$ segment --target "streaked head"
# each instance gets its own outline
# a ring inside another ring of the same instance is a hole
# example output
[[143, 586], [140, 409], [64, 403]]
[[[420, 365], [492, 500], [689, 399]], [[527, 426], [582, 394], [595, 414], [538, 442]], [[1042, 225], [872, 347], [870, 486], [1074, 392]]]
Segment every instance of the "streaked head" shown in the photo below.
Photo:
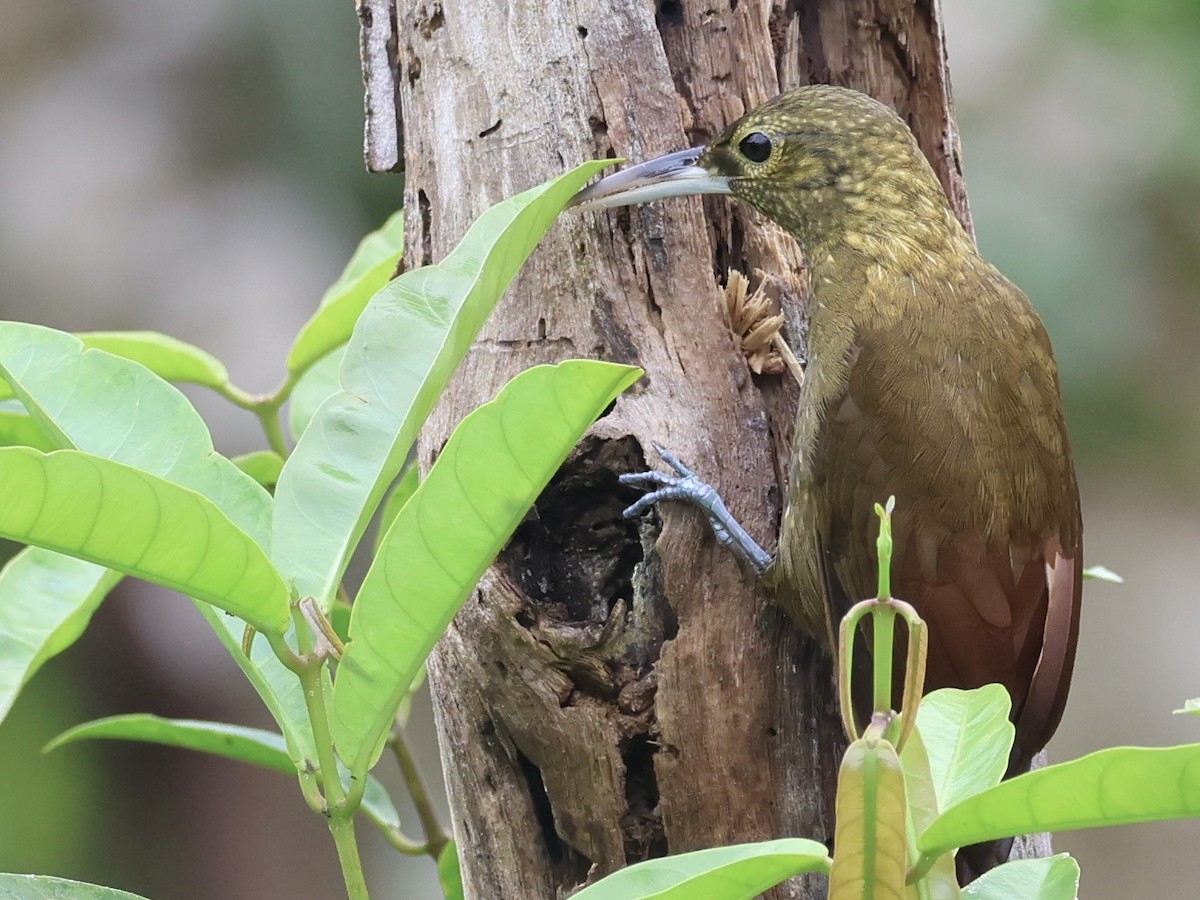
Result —
[[810, 251], [837, 239], [846, 227], [898, 227], [915, 216], [940, 220], [949, 207], [940, 185], [907, 126], [890, 108], [857, 91], [825, 85], [812, 85], [788, 91], [747, 113], [710, 144], [661, 157], [615, 173], [582, 190], [571, 203], [580, 211], [639, 203], [666, 197], [700, 194], [730, 194], [752, 205], [791, 232]]

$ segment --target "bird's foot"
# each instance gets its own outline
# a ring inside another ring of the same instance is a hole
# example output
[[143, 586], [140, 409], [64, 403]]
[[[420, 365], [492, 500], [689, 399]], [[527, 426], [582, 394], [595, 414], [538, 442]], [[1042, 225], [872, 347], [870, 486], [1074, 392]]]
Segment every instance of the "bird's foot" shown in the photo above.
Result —
[[697, 476], [672, 453], [655, 443], [654, 449], [675, 472], [675, 476], [657, 471], [621, 474], [620, 479], [622, 484], [654, 488], [623, 511], [625, 518], [634, 518], [662, 500], [678, 500], [692, 503], [704, 512], [718, 541], [746, 560], [758, 575], [762, 575], [772, 564], [773, 558], [757, 544], [731, 514], [715, 489]]

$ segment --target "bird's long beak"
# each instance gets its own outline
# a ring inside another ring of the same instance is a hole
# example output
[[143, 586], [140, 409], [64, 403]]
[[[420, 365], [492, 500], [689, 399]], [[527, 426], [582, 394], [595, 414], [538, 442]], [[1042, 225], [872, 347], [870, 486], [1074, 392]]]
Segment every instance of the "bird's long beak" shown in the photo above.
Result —
[[605, 177], [579, 191], [567, 206], [577, 211], [588, 211], [633, 204], [669, 197], [702, 194], [731, 194], [728, 176], [715, 174], [696, 164], [705, 147], [701, 146], [666, 155], [625, 169]]

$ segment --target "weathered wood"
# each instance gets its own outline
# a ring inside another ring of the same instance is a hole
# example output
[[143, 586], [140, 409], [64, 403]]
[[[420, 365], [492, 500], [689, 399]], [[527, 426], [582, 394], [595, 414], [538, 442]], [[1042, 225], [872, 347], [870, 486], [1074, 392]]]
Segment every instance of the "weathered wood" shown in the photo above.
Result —
[[396, 52], [397, 42], [394, 0], [356, 0], [356, 9], [360, 25], [360, 50], [364, 87], [364, 155], [367, 169], [375, 174], [403, 169], [403, 122], [400, 116], [396, 81], [398, 70]]
[[[722, 319], [719, 279], [728, 267], [792, 273], [784, 304], [793, 336], [802, 329], [803, 261], [789, 237], [725, 201], [682, 200], [559, 221], [488, 324], [425, 431], [420, 457], [427, 466], [455, 423], [521, 369], [578, 355], [638, 364], [648, 373], [594, 428], [466, 605], [429, 661], [430, 679], [468, 897], [551, 898], [625, 864], [662, 853], [786, 835], [828, 837], [841, 739], [828, 659], [786, 621], [757, 585], [714, 541], [699, 514], [673, 506], [639, 523], [622, 520], [619, 510], [635, 496], [616, 483], [616, 474], [651, 462], [650, 443], [665, 443], [720, 487], [735, 515], [768, 547], [774, 542], [795, 394], [780, 378], [752, 378]], [[506, 0], [397, 0], [394, 84], [400, 99], [410, 266], [441, 258], [486, 206], [597, 155], [642, 159], [706, 140], [751, 106], [791, 85], [820, 79], [856, 87], [895, 104], [907, 117], [967, 222], [937, 3], [888, 0], [628, 4], [622, 0], [578, 0], [572, 5]], [[387, 167], [386, 127], [367, 135], [369, 164]], [[821, 885], [798, 880], [773, 892], [774, 897], [821, 897]], [[367, 86], [384, 83], [377, 49], [368, 61]], [[373, 115], [387, 105], [368, 99]]]

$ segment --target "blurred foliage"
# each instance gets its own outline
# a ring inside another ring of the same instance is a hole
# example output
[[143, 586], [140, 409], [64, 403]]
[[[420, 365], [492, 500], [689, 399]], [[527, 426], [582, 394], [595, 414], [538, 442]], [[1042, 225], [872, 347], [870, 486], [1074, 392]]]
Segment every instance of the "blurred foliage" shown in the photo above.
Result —
[[1132, 34], [1140, 33], [1156, 37], [1181, 37], [1185, 35], [1200, 37], [1200, 5], [1193, 0], [1142, 0], [1133, 4], [1127, 0], [1059, 0], [1055, 5], [1058, 14], [1067, 26], [1093, 31], [1097, 34], [1123, 42]]
[[[65, 665], [53, 664], [30, 686], [0, 730], [0, 772], [4, 772], [1, 796], [6, 814], [0, 818], [0, 871], [56, 872], [65, 876], [95, 873], [103, 869], [116, 876], [121, 866], [104, 863], [103, 843], [93, 837], [106, 828], [107, 761], [101, 755], [61, 754], [30, 768], [28, 761], [39, 756], [41, 746], [53, 734], [90, 713], [89, 704], [73, 687], [75, 675]], [[19, 815], [18, 810], [37, 810], [36, 815]]]
[[1193, 0], [1155, 0], [1134, 4], [1116, 0], [1057, 0], [1046, 5], [1020, 0], [1000, 8], [969, 0], [977, 15], [998, 23], [1021, 22], [987, 48], [996, 58], [981, 63], [954, 57], [956, 31], [950, 30], [952, 73], [966, 70], [976, 90], [957, 95], [972, 209], [983, 253], [1026, 291], [1046, 322], [1059, 360], [1073, 446], [1081, 466], [1119, 466], [1123, 472], [1195, 498], [1200, 491], [1190, 460], [1200, 436], [1200, 373], [1192, 361], [1192, 345], [1200, 327], [1200, 228], [1194, 212], [1200, 202], [1200, 65], [1200, 4]]

